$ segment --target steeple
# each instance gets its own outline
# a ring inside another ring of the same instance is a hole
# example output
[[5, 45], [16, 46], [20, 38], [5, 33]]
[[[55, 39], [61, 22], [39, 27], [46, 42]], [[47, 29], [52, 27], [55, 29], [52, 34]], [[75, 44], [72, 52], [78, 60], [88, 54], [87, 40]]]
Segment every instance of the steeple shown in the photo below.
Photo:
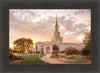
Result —
[[56, 15], [56, 23], [55, 28], [55, 32], [57, 35], [58, 37], [59, 35], [58, 36], [59, 31], [59, 27], [57, 23], [57, 13]]
[[56, 26], [57, 24], [57, 13], [56, 15]]
[[56, 23], [55, 27], [54, 36], [52, 41], [56, 43], [62, 43], [63, 41], [63, 39], [64, 38], [60, 37], [59, 26], [57, 23], [57, 13], [56, 15]]

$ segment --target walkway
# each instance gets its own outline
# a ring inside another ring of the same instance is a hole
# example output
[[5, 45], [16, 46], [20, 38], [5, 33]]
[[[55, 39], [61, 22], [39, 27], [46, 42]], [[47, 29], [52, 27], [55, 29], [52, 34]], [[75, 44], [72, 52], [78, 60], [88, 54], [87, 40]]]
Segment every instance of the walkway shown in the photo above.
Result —
[[9, 64], [21, 64], [19, 63], [23, 60], [16, 60], [9, 62]]
[[78, 62], [74, 62], [64, 61], [66, 60], [62, 58], [54, 59], [50, 58], [51, 55], [49, 54], [47, 54], [41, 58], [41, 60], [51, 64], [91, 64], [91, 60], [87, 59], [82, 59], [82, 61]]

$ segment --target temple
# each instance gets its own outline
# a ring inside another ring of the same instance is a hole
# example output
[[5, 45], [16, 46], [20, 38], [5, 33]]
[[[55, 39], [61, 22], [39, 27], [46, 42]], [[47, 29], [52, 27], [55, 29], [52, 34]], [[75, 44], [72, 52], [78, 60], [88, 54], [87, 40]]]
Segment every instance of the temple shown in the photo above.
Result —
[[38, 52], [48, 54], [46, 53], [51, 54], [53, 53], [53, 46], [55, 45], [59, 47], [59, 52], [63, 51], [67, 48], [71, 46], [71, 47], [75, 47], [76, 49], [80, 50], [84, 48], [85, 44], [73, 43], [63, 43], [63, 37], [60, 36], [59, 27], [57, 19], [57, 14], [56, 16], [56, 20], [55, 29], [53, 37], [51, 41], [43, 42], [37, 42], [35, 45], [35, 49], [36, 53], [38, 50]]
[[57, 23], [57, 14], [56, 16], [56, 20], [55, 29], [54, 36], [52, 40], [52, 42], [59, 43], [63, 43], [63, 39], [64, 38], [60, 37], [59, 26]]

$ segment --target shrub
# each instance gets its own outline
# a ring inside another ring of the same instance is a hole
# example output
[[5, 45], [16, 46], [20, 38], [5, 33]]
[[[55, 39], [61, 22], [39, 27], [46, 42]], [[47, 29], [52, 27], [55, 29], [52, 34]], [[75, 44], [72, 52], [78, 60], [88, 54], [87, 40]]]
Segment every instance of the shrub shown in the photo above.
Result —
[[52, 54], [50, 58], [59, 58], [59, 55]]
[[78, 55], [68, 55], [64, 58], [67, 59], [82, 59], [82, 56]]
[[64, 53], [64, 51], [60, 51], [60, 53]]
[[57, 55], [58, 51], [59, 50], [53, 50], [53, 54]]
[[18, 57], [14, 55], [15, 54], [9, 51], [9, 57], [10, 61], [22, 59], [20, 60], [24, 59], [20, 56]]
[[90, 59], [90, 56], [86, 56], [76, 55], [66, 55], [65, 59]]
[[84, 55], [90, 55], [91, 53], [91, 49], [90, 49], [85, 48], [81, 50], [81, 54]]
[[36, 53], [41, 53], [38, 51], [36, 51]]
[[14, 53], [10, 52], [9, 53], [9, 59], [12, 59], [14, 57]]
[[54, 44], [53, 46], [53, 50], [59, 50], [59, 47], [58, 46]]
[[79, 53], [79, 52], [76, 48], [70, 47], [66, 49], [65, 50], [66, 55], [74, 55], [72, 54], [78, 55]]
[[59, 55], [61, 57], [65, 57], [67, 55], [64, 53], [60, 53], [56, 54]]

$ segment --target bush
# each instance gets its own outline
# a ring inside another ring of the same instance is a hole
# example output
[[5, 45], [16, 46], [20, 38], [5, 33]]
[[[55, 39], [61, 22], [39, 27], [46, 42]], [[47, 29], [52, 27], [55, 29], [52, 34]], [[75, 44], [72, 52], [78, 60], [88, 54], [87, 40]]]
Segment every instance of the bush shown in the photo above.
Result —
[[58, 51], [59, 50], [53, 50], [53, 54], [57, 55]]
[[41, 53], [38, 51], [36, 51], [36, 53]]
[[79, 55], [68, 55], [64, 58], [67, 59], [86, 59], [87, 57]]
[[64, 53], [64, 51], [60, 51], [60, 53]]
[[18, 59], [22, 60], [24, 59], [20, 56], [18, 57], [13, 54], [15, 53], [9, 52], [9, 57], [10, 61], [16, 60], [20, 60]]
[[91, 49], [90, 49], [85, 48], [81, 50], [81, 54], [84, 55], [90, 55], [91, 53]]
[[53, 46], [53, 50], [59, 50], [59, 48], [55, 43]]
[[14, 53], [10, 52], [9, 53], [9, 59], [12, 59], [14, 57]]
[[59, 55], [61, 57], [65, 57], [67, 55], [64, 53], [60, 53], [56, 54]]
[[66, 55], [74, 55], [72, 54], [78, 55], [79, 53], [79, 52], [76, 48], [70, 47], [66, 49], [65, 50]]
[[52, 54], [50, 58], [59, 58], [59, 55]]

